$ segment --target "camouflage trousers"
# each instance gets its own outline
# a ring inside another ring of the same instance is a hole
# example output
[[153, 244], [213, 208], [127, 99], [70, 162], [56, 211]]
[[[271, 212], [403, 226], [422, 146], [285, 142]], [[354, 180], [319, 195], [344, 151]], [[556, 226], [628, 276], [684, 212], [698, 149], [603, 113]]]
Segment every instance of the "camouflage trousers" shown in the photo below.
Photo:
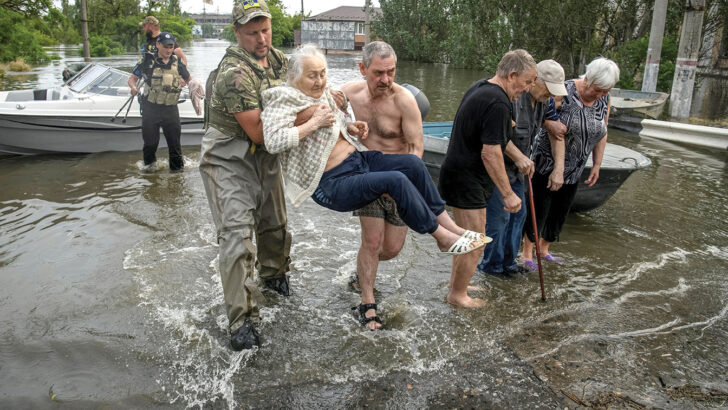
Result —
[[289, 269], [291, 237], [286, 227], [286, 210], [281, 172], [278, 158], [260, 147], [256, 147], [246, 138], [228, 136], [211, 126], [202, 139], [200, 163], [199, 167], [217, 233], [219, 248], [219, 268], [228, 318], [231, 331], [237, 330], [248, 318], [256, 321], [259, 316], [258, 304], [263, 297], [254, 280], [254, 267], [262, 280], [271, 279], [286, 275]]

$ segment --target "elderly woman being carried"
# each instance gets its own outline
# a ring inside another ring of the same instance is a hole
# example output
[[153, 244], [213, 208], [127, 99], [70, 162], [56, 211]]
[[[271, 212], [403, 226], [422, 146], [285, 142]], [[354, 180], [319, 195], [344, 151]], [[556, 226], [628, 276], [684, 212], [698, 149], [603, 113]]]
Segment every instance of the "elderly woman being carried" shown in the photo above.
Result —
[[415, 155], [405, 154], [383, 154], [377, 151], [368, 151], [357, 138], [366, 138], [368, 129], [366, 123], [361, 121], [349, 122], [347, 114], [338, 109], [331, 92], [326, 85], [326, 58], [316, 46], [308, 44], [296, 50], [290, 60], [287, 84], [263, 91], [263, 108], [262, 117], [265, 148], [271, 153], [278, 153], [286, 180], [286, 194], [294, 206], [299, 206], [309, 195], [318, 204], [332, 210], [341, 212], [354, 211], [386, 194], [395, 200], [399, 214], [408, 227], [421, 234], [430, 234], [436, 239], [439, 249], [445, 254], [463, 254], [476, 250], [491, 241], [484, 234], [466, 230], [458, 226], [445, 211], [445, 205], [422, 160]]

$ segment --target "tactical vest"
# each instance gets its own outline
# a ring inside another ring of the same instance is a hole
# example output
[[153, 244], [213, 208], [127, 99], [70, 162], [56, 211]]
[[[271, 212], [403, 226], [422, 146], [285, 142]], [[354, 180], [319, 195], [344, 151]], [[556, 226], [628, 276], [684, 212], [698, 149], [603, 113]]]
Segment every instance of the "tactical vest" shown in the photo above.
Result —
[[182, 88], [181, 85], [181, 77], [178, 70], [178, 60], [174, 56], [169, 68], [157, 67], [154, 68], [150, 82], [149, 91], [146, 97], [148, 102], [156, 104], [167, 105], [177, 105]]
[[233, 115], [219, 105], [207, 104], [214, 98], [214, 89], [218, 73], [222, 65], [228, 57], [232, 57], [248, 66], [252, 74], [252, 78], [256, 89], [258, 101], [262, 101], [261, 93], [266, 89], [282, 84], [285, 72], [281, 72], [284, 66], [285, 55], [279, 51], [274, 49], [268, 54], [274, 58], [269, 59], [274, 78], [268, 77], [268, 70], [260, 71], [260, 69], [254, 66], [252, 62], [234, 55], [227, 52], [218, 67], [210, 73], [206, 83], [206, 91], [204, 121], [204, 127], [206, 130], [209, 126], [213, 126], [225, 134], [238, 137], [246, 136], [244, 131]]

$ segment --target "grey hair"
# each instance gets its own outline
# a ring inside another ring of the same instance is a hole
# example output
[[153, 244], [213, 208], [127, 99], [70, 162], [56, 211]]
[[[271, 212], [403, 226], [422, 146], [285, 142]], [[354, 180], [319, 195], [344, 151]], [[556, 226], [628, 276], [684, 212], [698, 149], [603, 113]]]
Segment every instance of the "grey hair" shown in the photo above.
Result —
[[378, 56], [382, 59], [389, 57], [393, 57], [396, 65], [397, 59], [396, 53], [393, 48], [388, 43], [381, 41], [374, 41], [369, 43], [363, 48], [362, 53], [362, 62], [365, 67], [369, 67], [369, 65], [374, 56]]
[[289, 60], [289, 65], [287, 73], [287, 84], [290, 86], [294, 86], [300, 79], [303, 73], [304, 58], [309, 57], [319, 57], [328, 71], [328, 67], [326, 57], [316, 45], [308, 43], [302, 45], [296, 49], [294, 51]]
[[620, 74], [620, 70], [617, 64], [612, 60], [602, 57], [598, 57], [590, 62], [586, 67], [586, 73], [580, 77], [585, 78], [587, 87], [593, 84], [602, 89], [610, 89], [618, 82]]
[[514, 71], [519, 75], [525, 72], [536, 68], [537, 64], [531, 55], [525, 50], [521, 49], [517, 49], [507, 52], [501, 59], [497, 67], [496, 75], [500, 77], [507, 77], [509, 73]]

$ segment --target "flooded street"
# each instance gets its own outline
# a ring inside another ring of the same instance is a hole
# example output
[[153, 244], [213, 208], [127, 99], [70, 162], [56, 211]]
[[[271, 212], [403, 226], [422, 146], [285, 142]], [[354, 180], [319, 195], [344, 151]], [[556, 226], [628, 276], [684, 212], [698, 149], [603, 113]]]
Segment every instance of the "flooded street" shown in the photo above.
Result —
[[[577, 404], [619, 407], [695, 408], [728, 407], [728, 155], [722, 151], [688, 148], [610, 129], [609, 141], [641, 152], [653, 161], [649, 168], [635, 172], [602, 208], [569, 216], [560, 242], [551, 247], [566, 263], [544, 265], [547, 301], [541, 303], [538, 276], [498, 277], [477, 273], [473, 279], [489, 306], [468, 312], [445, 303], [451, 260], [440, 255], [433, 239], [410, 231], [400, 257], [380, 264], [375, 290], [386, 331], [366, 332], [350, 311], [360, 298], [346, 286], [360, 242], [357, 217], [324, 209], [308, 200], [299, 208], [289, 207], [289, 226], [293, 236], [290, 298], [267, 292], [268, 301], [262, 308], [261, 349], [231, 352], [217, 266], [214, 228], [198, 169], [199, 147], [185, 147], [186, 169], [181, 173], [140, 173], [141, 152], [0, 158], [0, 407], [15, 408], [151, 408], [347, 408], [352, 407], [421, 408], [574, 408]], [[397, 81], [422, 88], [433, 106], [427, 121], [450, 121], [466, 88], [485, 73], [400, 61]], [[185, 48], [193, 75], [205, 80], [224, 52], [224, 42], [197, 42]], [[79, 57], [65, 59], [4, 84], [7, 89], [58, 85], [62, 66]], [[356, 55], [330, 57], [330, 83], [337, 84], [359, 78]], [[131, 69], [136, 55], [100, 59], [109, 65]]]

